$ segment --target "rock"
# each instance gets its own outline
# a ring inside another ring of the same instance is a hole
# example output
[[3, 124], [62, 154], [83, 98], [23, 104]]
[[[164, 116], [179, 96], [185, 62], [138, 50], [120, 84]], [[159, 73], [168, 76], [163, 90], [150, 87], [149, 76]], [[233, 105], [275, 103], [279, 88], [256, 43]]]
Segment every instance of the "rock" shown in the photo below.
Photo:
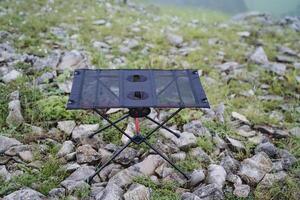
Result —
[[99, 125], [97, 124], [89, 124], [85, 125], [82, 125], [75, 127], [73, 131], [72, 132], [72, 139], [77, 142], [79, 142], [81, 138], [85, 138], [92, 134], [94, 132], [98, 130], [99, 129]]
[[282, 149], [278, 150], [279, 151], [279, 155], [281, 158], [282, 165], [285, 170], [287, 170], [295, 163], [296, 163], [297, 160], [291, 153], [286, 150], [280, 150]]
[[95, 21], [92, 23], [95, 25], [104, 25], [108, 22], [104, 19], [100, 19]]
[[67, 121], [62, 121], [58, 122], [57, 128], [64, 132], [65, 133], [69, 136], [73, 133], [72, 132], [76, 125], [75, 121], [71, 120]]
[[264, 64], [264, 68], [265, 68], [270, 71], [273, 72], [278, 75], [281, 76], [285, 75], [286, 69], [287, 68], [286, 65], [279, 63], [269, 63], [265, 65]]
[[167, 39], [170, 44], [177, 47], [180, 47], [183, 41], [183, 37], [172, 33], [167, 33], [166, 36]]
[[236, 112], [232, 112], [231, 116], [232, 116], [233, 119], [238, 120], [243, 123], [246, 124], [250, 124], [249, 120], [243, 115], [240, 114]]
[[215, 144], [218, 149], [226, 149], [227, 147], [227, 143], [217, 134], [215, 134], [212, 138], [213, 143]]
[[0, 154], [4, 153], [7, 149], [8, 150], [10, 147], [15, 146], [23, 144], [21, 143], [17, 140], [13, 138], [10, 138], [3, 136], [0, 135]]
[[155, 173], [155, 169], [163, 163], [163, 162], [162, 158], [158, 155], [150, 155], [147, 157], [141, 162], [134, 165], [132, 166], [135, 168], [140, 172], [144, 174], [145, 175], [149, 176], [154, 174]]
[[296, 60], [294, 57], [292, 57], [284, 55], [277, 55], [276, 57], [276, 61], [284, 63], [289, 63], [291, 64], [297, 61]]
[[185, 132], [193, 133], [196, 136], [205, 136], [209, 134], [209, 132], [202, 124], [200, 120], [194, 120], [189, 123], [185, 124], [184, 123], [183, 130]]
[[115, 175], [110, 178], [107, 185], [109, 185], [113, 184], [117, 185], [122, 188], [125, 188], [129, 186], [133, 182], [133, 178], [136, 176], [141, 176], [142, 174], [137, 171], [136, 170], [135, 168], [131, 166], [131, 167], [128, 168], [120, 171], [115, 174]]
[[133, 49], [139, 46], [139, 42], [137, 40], [133, 39], [126, 39], [123, 43], [127, 48], [132, 49]]
[[228, 144], [230, 148], [234, 151], [245, 151], [245, 147], [243, 143], [238, 140], [231, 138], [227, 136], [226, 135], [226, 140], [230, 143]]
[[144, 185], [138, 184], [132, 184], [128, 190], [124, 195], [124, 200], [149, 200], [150, 198], [150, 189], [145, 187]]
[[66, 180], [62, 182], [61, 185], [66, 189], [66, 193], [71, 194], [75, 192], [76, 191], [85, 190], [83, 189], [89, 188], [89, 184], [87, 182], [83, 181], [71, 181], [73, 180], [69, 181]]
[[259, 101], [260, 100], [271, 101], [283, 101], [283, 97], [282, 96], [274, 95], [265, 95], [263, 96], [258, 96]]
[[205, 179], [205, 175], [203, 170], [194, 170], [190, 176], [191, 177], [190, 182], [191, 186], [195, 187], [196, 186], [200, 184], [200, 182], [204, 180]]
[[275, 131], [272, 127], [261, 125], [255, 125], [254, 128], [255, 129], [261, 132], [262, 133], [268, 134], [272, 135]]
[[50, 190], [48, 194], [49, 197], [55, 199], [63, 199], [65, 196], [66, 190], [63, 188], [54, 188]]
[[201, 200], [198, 196], [194, 194], [189, 192], [186, 192], [181, 195], [181, 200]]
[[246, 37], [250, 37], [251, 33], [247, 31], [242, 31], [244, 32], [238, 32], [237, 35], [241, 37], [248, 38]]
[[37, 78], [37, 83], [40, 84], [46, 84], [53, 80], [55, 77], [55, 75], [53, 73], [49, 72], [45, 72], [45, 73], [41, 75], [41, 76]]
[[227, 174], [226, 179], [227, 181], [234, 184], [235, 185], [241, 185], [242, 183], [242, 182], [241, 178], [237, 175], [233, 174], [230, 172], [231, 173]]
[[60, 83], [62, 82], [58, 82], [57, 84], [60, 90], [67, 94], [71, 93], [72, 83], [73, 82], [69, 80], [65, 80], [67, 81]]
[[276, 129], [272, 135], [274, 138], [278, 139], [287, 138], [289, 136], [289, 132], [284, 130], [281, 130], [277, 129], [277, 131]]
[[250, 158], [246, 159], [242, 161], [240, 169], [238, 173], [244, 181], [251, 185], [254, 185], [260, 182], [265, 175], [266, 174], [271, 171], [272, 167], [272, 162], [268, 156], [264, 152], [260, 152], [262, 153], [259, 153]]
[[241, 136], [249, 138], [250, 137], [252, 137], [256, 135], [256, 132], [251, 130], [250, 127], [247, 129], [240, 127], [241, 128], [237, 129], [237, 134]]
[[22, 200], [20, 199], [29, 200], [41, 200], [45, 199], [45, 196], [42, 194], [36, 191], [29, 188], [25, 188], [18, 190], [8, 195], [3, 197], [3, 200]]
[[194, 135], [194, 134], [186, 132], [184, 132], [180, 134], [180, 138], [175, 137], [175, 136], [171, 138], [172, 140], [176, 145], [176, 146], [182, 150], [187, 150], [188, 148], [196, 146], [197, 139]]
[[204, 163], [209, 164], [213, 161], [211, 159], [208, 155], [208, 154], [199, 147], [197, 147], [190, 150], [190, 155], [194, 158]]
[[268, 59], [268, 58], [263, 48], [264, 47], [258, 47], [255, 51], [250, 57], [250, 59], [249, 57], [250, 61], [256, 64], [267, 64], [269, 62]]
[[116, 162], [123, 165], [129, 165], [134, 159], [137, 155], [138, 154], [137, 150], [134, 149], [130, 147], [127, 147], [123, 152], [116, 157], [115, 162]]
[[82, 166], [79, 168], [74, 172], [66, 179], [64, 180], [71, 181], [83, 181], [85, 180], [95, 172], [94, 167], [90, 166]]
[[44, 68], [51, 67], [52, 69], [56, 69], [56, 68], [59, 63], [61, 55], [61, 52], [59, 50], [51, 52], [48, 56], [44, 58], [40, 58], [36, 59], [33, 65], [33, 69], [36, 70], [40, 71], [46, 69]]
[[262, 143], [258, 145], [255, 149], [255, 152], [256, 154], [260, 152], [264, 152], [271, 158], [276, 158], [278, 154], [278, 150], [277, 149], [272, 143], [268, 142], [264, 143]]
[[236, 69], [240, 66], [239, 63], [235, 62], [227, 62], [216, 66], [216, 68], [220, 70], [221, 72], [232, 71]]
[[275, 161], [277, 162], [273, 162], [272, 171], [273, 172], [278, 172], [283, 170], [283, 166], [281, 161]]
[[300, 127], [295, 127], [291, 129], [289, 130], [291, 131], [289, 131], [291, 135], [295, 136], [296, 137], [300, 138]]
[[24, 119], [21, 112], [21, 104], [19, 100], [12, 100], [14, 101], [10, 101], [8, 106], [9, 112], [9, 114], [6, 119], [6, 123], [10, 126], [18, 126], [24, 122]]
[[216, 184], [221, 190], [223, 186], [224, 186], [226, 178], [227, 173], [223, 167], [219, 165], [211, 164], [208, 168], [208, 174], [206, 180], [207, 183], [212, 184]]
[[244, 198], [248, 197], [248, 196], [250, 192], [250, 187], [249, 185], [241, 184], [239, 185], [235, 185], [235, 188], [233, 192], [234, 195], [240, 198]]
[[111, 48], [112, 47], [108, 44], [104, 42], [99, 41], [95, 41], [94, 43], [93, 41], [93, 47], [97, 49], [101, 52], [105, 53], [109, 52], [109, 51]]
[[296, 52], [293, 50], [287, 47], [283, 46], [277, 46], [277, 50], [281, 53], [288, 56], [293, 56], [297, 57], [298, 56], [297, 52]]
[[[130, 136], [133, 137], [135, 132], [135, 127], [134, 123], [130, 122], [127, 126], [125, 132], [126, 133]], [[123, 135], [122, 136], [121, 140], [124, 145], [129, 141], [129, 138], [127, 136]]]
[[111, 185], [106, 186], [106, 188], [95, 197], [95, 200], [121, 200], [123, 199], [123, 195], [124, 191], [123, 192], [122, 188], [117, 185], [113, 184], [109, 184]]
[[80, 168], [80, 165], [77, 163], [68, 163], [62, 167], [66, 170], [66, 171], [71, 173], [75, 171], [79, 168]]
[[6, 83], [10, 83], [9, 82], [13, 81], [22, 76], [22, 73], [18, 71], [14, 70], [11, 71], [2, 77], [2, 81]]
[[267, 188], [271, 188], [274, 183], [283, 182], [287, 175], [287, 173], [283, 171], [279, 171], [281, 172], [270, 174], [266, 174], [260, 183], [259, 183], [258, 187]]
[[61, 61], [58, 65], [57, 68], [60, 70], [74, 70], [80, 68], [84, 63], [85, 59], [84, 56], [78, 51], [75, 50], [65, 53], [61, 59]]
[[181, 151], [181, 152], [176, 153], [172, 154], [171, 154], [170, 158], [175, 161], [180, 161], [185, 160], [187, 156], [186, 157], [186, 153]]
[[11, 174], [7, 170], [5, 166], [6, 165], [0, 165], [0, 179], [5, 181], [9, 181], [11, 178]]
[[228, 155], [224, 157], [223, 157], [220, 164], [221, 164], [227, 173], [227, 174], [232, 173], [234, 173], [235, 174], [239, 168], [240, 167], [240, 163], [235, 159]]
[[75, 148], [75, 146], [72, 141], [65, 141], [60, 149], [57, 154], [58, 157], [63, 157], [68, 154], [74, 152]]
[[223, 192], [222, 191], [217, 184], [208, 184], [210, 185], [203, 186], [199, 188], [195, 191], [192, 193], [196, 195], [201, 199], [199, 200], [223, 200], [224, 198]]
[[79, 164], [88, 163], [92, 163], [96, 161], [100, 160], [100, 154], [94, 149], [89, 145], [87, 144], [85, 145], [79, 146], [76, 151], [76, 155], [77, 161]]
[[33, 159], [33, 155], [31, 151], [21, 151], [23, 152], [19, 152], [19, 156], [23, 161], [28, 162], [32, 162], [34, 158]]
[[16, 145], [18, 146], [14, 146], [10, 147], [6, 152], [5, 150], [5, 155], [12, 156], [17, 156], [20, 152], [25, 151], [29, 151], [31, 150], [31, 146], [29, 145]]

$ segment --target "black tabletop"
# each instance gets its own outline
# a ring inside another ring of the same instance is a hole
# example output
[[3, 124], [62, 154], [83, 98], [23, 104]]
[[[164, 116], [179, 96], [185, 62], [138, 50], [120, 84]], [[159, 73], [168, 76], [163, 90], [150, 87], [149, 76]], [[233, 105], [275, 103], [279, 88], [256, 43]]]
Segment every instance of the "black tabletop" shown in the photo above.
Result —
[[196, 70], [133, 70], [127, 69], [113, 70], [99, 69], [95, 70], [87, 69], [77, 69], [74, 73], [73, 85], [67, 107], [69, 109], [86, 109], [109, 108], [133, 108], [142, 107], [165, 108], [182, 108], [186, 107], [203, 108], [209, 108], [209, 104], [207, 98], [200, 82], [199, 76]]

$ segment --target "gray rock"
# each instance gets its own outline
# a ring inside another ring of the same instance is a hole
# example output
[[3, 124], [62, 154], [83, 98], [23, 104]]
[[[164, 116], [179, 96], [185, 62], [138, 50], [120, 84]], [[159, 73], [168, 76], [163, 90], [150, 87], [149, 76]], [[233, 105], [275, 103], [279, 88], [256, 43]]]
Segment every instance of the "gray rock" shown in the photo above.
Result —
[[283, 166], [281, 161], [279, 160], [280, 161], [273, 162], [272, 171], [273, 172], [278, 172], [283, 170]]
[[137, 150], [134, 149], [130, 147], [127, 147], [123, 152], [116, 157], [115, 161], [120, 164], [125, 165], [129, 165], [134, 159], [137, 155], [138, 154]]
[[259, 101], [260, 100], [271, 101], [282, 101], [283, 99], [283, 97], [282, 96], [274, 95], [266, 95], [262, 96], [258, 96]]
[[53, 188], [53, 189], [49, 191], [48, 195], [50, 198], [57, 199], [61, 199], [65, 197], [66, 190], [63, 188]]
[[46, 84], [53, 80], [55, 77], [55, 75], [53, 73], [49, 72], [45, 72], [45, 73], [41, 75], [41, 76], [37, 78], [37, 83], [39, 84], [43, 84], [47, 83]]
[[83, 166], [79, 168], [74, 172], [66, 179], [64, 180], [71, 181], [83, 181], [85, 180], [95, 172], [94, 167], [88, 166]]
[[224, 157], [223, 157], [220, 164], [222, 165], [225, 170], [229, 175], [229, 173], [233, 173], [235, 174], [239, 168], [240, 167], [240, 163], [235, 159], [228, 155]]
[[226, 178], [227, 173], [223, 167], [219, 165], [211, 164], [208, 168], [208, 174], [206, 180], [207, 183], [212, 184], [216, 184], [221, 190], [223, 186], [224, 186]]
[[291, 64], [297, 61], [294, 57], [292, 57], [284, 55], [278, 55], [277, 54], [276, 59], [278, 62], [286, 63], [290, 63]]
[[85, 145], [79, 146], [76, 151], [76, 155], [77, 161], [79, 164], [88, 163], [92, 163], [96, 161], [100, 160], [100, 157], [101, 158], [99, 153], [89, 145], [87, 144]]
[[71, 173], [75, 171], [81, 167], [78, 163], [68, 163], [62, 167], [66, 170], [66, 171]]
[[252, 157], [244, 160], [242, 161], [240, 169], [238, 173], [244, 181], [251, 185], [254, 185], [261, 181], [262, 179], [265, 175], [266, 174], [271, 171], [272, 167], [272, 163], [269, 157], [264, 152], [260, 152]]
[[19, 152], [19, 154], [18, 154], [21, 159], [26, 162], [32, 162], [34, 158], [33, 159], [33, 155], [31, 151], [21, 151], [23, 152]]
[[123, 199], [123, 195], [124, 191], [123, 192], [122, 188], [117, 185], [113, 184], [109, 184], [111, 185], [107, 185], [106, 188], [95, 197], [95, 200], [121, 200]]
[[200, 120], [194, 120], [189, 123], [185, 124], [184, 123], [183, 130], [185, 132], [193, 133], [196, 136], [205, 136], [209, 134], [209, 132], [202, 124]]
[[190, 155], [194, 158], [204, 163], [209, 164], [213, 161], [212, 160], [207, 153], [200, 148], [201, 147], [197, 147], [190, 150]]
[[36, 191], [29, 188], [25, 188], [16, 191], [8, 195], [3, 197], [3, 200], [41, 200], [45, 199], [45, 196], [42, 194]]
[[236, 112], [232, 112], [231, 114], [232, 118], [246, 124], [250, 124], [249, 120], [243, 115], [240, 114]]
[[139, 46], [139, 42], [135, 39], [126, 39], [123, 43], [124, 45], [130, 49], [133, 49]]
[[296, 56], [298, 56], [297, 52], [296, 52], [293, 50], [287, 47], [283, 46], [277, 46], [277, 50], [281, 53], [285, 55], [292, 56], [298, 57]]
[[104, 25], [108, 22], [104, 19], [100, 19], [95, 21], [92, 23], [95, 25]]
[[233, 192], [234, 195], [240, 198], [244, 198], [248, 197], [248, 196], [250, 192], [250, 186], [248, 185], [243, 184], [239, 185], [235, 185], [235, 188]]
[[180, 47], [183, 41], [183, 37], [172, 33], [167, 33], [166, 36], [167, 39], [170, 44], [177, 47]]
[[279, 63], [269, 63], [265, 65], [264, 64], [264, 68], [265, 68], [270, 71], [273, 72], [278, 75], [281, 76], [285, 75], [285, 73], [287, 69], [286, 65]]
[[94, 132], [98, 130], [99, 126], [98, 124], [85, 124], [87, 125], [82, 125], [75, 127], [73, 131], [72, 132], [72, 139], [77, 142], [79, 142], [81, 138], [85, 138], [87, 137]]
[[222, 200], [224, 199], [224, 195], [222, 191], [219, 187], [218, 185], [214, 184], [208, 184], [210, 185], [203, 186], [199, 188], [195, 191], [192, 193], [198, 196], [201, 200]]
[[279, 151], [279, 155], [281, 158], [282, 165], [285, 170], [287, 170], [295, 163], [296, 163], [297, 160], [291, 153], [286, 150], [280, 150], [282, 149], [278, 150]]
[[48, 56], [44, 58], [40, 58], [36, 59], [33, 65], [33, 67], [34, 69], [39, 71], [43, 70], [47, 67], [52, 67], [50, 68], [55, 69], [59, 63], [61, 55], [60, 51], [53, 51], [55, 52], [51, 52]]
[[287, 175], [287, 173], [283, 171], [280, 172], [271, 174], [266, 174], [262, 180], [259, 184], [258, 187], [267, 188], [271, 188], [274, 183], [283, 182]]
[[21, 112], [21, 104], [19, 100], [12, 100], [14, 101], [10, 101], [8, 106], [9, 112], [9, 114], [6, 119], [6, 123], [10, 126], [17, 126], [23, 123], [24, 121], [24, 119]]
[[[127, 125], [126, 129], [125, 130], [125, 134], [126, 132], [129, 136], [133, 137], [135, 133], [135, 124], [133, 122], [129, 122]], [[127, 136], [123, 135], [122, 136], [121, 140], [124, 145], [129, 141], [129, 138]]]
[[129, 188], [127, 192], [124, 195], [124, 200], [149, 200], [150, 198], [150, 189], [144, 186], [145, 185], [137, 184], [132, 184]]
[[71, 80], [67, 80], [64, 82], [58, 82], [57, 84], [60, 90], [63, 91], [63, 92], [68, 94], [71, 93], [72, 83], [72, 81]]
[[278, 139], [287, 138], [289, 136], [289, 132], [285, 130], [281, 130], [277, 129], [277, 131], [276, 129], [272, 135], [274, 138]]
[[218, 65], [216, 65], [216, 68], [220, 70], [221, 72], [232, 71], [240, 67], [239, 63], [235, 62], [228, 62]]
[[245, 147], [243, 143], [241, 141], [231, 138], [227, 136], [226, 135], [226, 140], [230, 143], [228, 144], [230, 148], [234, 151], [245, 151]]
[[9, 138], [4, 136], [0, 136], [0, 154], [4, 153], [7, 149], [8, 150], [10, 147], [15, 146], [23, 144], [21, 143], [17, 140], [13, 138]]
[[227, 174], [226, 179], [227, 181], [234, 184], [235, 185], [241, 185], [242, 183], [242, 182], [241, 178], [237, 175], [233, 174], [230, 172], [230, 174]]
[[215, 144], [218, 149], [226, 149], [227, 147], [227, 143], [217, 134], [215, 134], [212, 138], [213, 143]]
[[11, 173], [8, 171], [7, 170], [5, 166], [6, 165], [0, 165], [0, 178], [1, 178], [5, 181], [9, 181], [11, 178]]
[[15, 80], [23, 75], [22, 74], [22, 73], [16, 70], [13, 70], [11, 71], [2, 77], [2, 81], [6, 83], [8, 83]]
[[158, 155], [149, 155], [141, 162], [134, 165], [133, 164], [133, 168], [135, 168], [140, 172], [145, 175], [149, 176], [154, 174], [155, 173], [155, 169], [163, 163], [163, 162], [162, 158]]
[[74, 70], [85, 66], [84, 61], [85, 63], [85, 59], [84, 56], [78, 51], [75, 50], [65, 53], [61, 59], [61, 61], [58, 65], [57, 68], [60, 70]]
[[139, 173], [135, 171], [134, 172], [134, 167], [130, 167], [130, 168], [125, 169], [118, 172], [113, 176], [109, 179], [108, 184], [109, 185], [113, 184], [118, 186], [122, 188], [125, 188], [129, 186], [133, 182], [133, 178], [138, 175], [143, 175]]
[[66, 193], [71, 194], [75, 191], [82, 190], [90, 187], [88, 183], [84, 181], [76, 181], [70, 180], [66, 180], [61, 183], [61, 185], [66, 189]]
[[75, 146], [72, 141], [65, 141], [62, 145], [62, 146], [58, 152], [57, 155], [59, 157], [64, 157], [66, 155], [75, 151]]
[[93, 41], [93, 47], [97, 49], [101, 52], [105, 53], [109, 52], [109, 51], [111, 48], [112, 47], [108, 44], [104, 42], [99, 41], [95, 41], [94, 43]]
[[171, 138], [174, 143], [175, 143], [177, 147], [183, 150], [187, 150], [188, 148], [196, 146], [197, 139], [194, 135], [194, 134], [186, 132], [184, 132], [180, 134], [180, 138], [175, 137], [175, 136]]
[[198, 196], [194, 194], [189, 192], [186, 192], [181, 195], [181, 200], [201, 200]]
[[294, 136], [299, 138], [300, 136], [300, 127], [295, 127], [291, 129], [290, 130], [290, 134]]
[[271, 158], [276, 158], [278, 154], [278, 150], [277, 149], [272, 143], [268, 142], [264, 143], [262, 143], [258, 145], [255, 149], [255, 152], [256, 154], [260, 152], [264, 152]]
[[200, 169], [201, 170], [194, 170], [190, 176], [191, 177], [190, 182], [191, 186], [195, 187], [196, 186], [200, 184], [200, 182], [204, 180], [205, 179], [205, 175], [204, 171]]
[[268, 58], [263, 48], [264, 47], [258, 47], [255, 51], [250, 57], [250, 59], [249, 57], [250, 61], [256, 64], [267, 64], [269, 62], [268, 59]]
[[67, 121], [62, 121], [58, 122], [57, 128], [64, 132], [65, 133], [69, 136], [73, 133], [72, 132], [76, 125], [75, 121], [71, 120]]
[[29, 145], [16, 145], [18, 146], [14, 146], [10, 147], [6, 152], [5, 150], [5, 155], [12, 156], [17, 156], [20, 152], [24, 151], [28, 151], [31, 150], [31, 146]]
[[185, 152], [180, 151], [180, 152], [172, 154], [171, 154], [170, 158], [175, 161], [181, 161], [186, 159], [186, 157], [187, 157]]

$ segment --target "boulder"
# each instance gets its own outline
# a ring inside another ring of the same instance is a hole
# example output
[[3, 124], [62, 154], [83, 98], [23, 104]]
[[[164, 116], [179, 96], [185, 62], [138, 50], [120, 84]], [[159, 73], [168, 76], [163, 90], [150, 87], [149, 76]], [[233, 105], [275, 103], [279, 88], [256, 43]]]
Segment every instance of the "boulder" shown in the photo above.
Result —
[[19, 152], [18, 154], [21, 159], [26, 162], [32, 162], [34, 158], [33, 159], [33, 155], [31, 151], [21, 151], [23, 152]]
[[283, 182], [287, 175], [287, 173], [283, 171], [281, 171], [276, 173], [270, 174], [266, 174], [262, 180], [259, 184], [258, 186], [262, 188], [271, 188], [274, 183]]
[[190, 176], [191, 177], [190, 182], [191, 186], [195, 187], [196, 186], [200, 184], [200, 182], [204, 180], [205, 179], [205, 175], [204, 171], [200, 169], [201, 170], [194, 170]]
[[24, 188], [16, 191], [8, 195], [3, 197], [3, 200], [22, 200], [20, 199], [29, 200], [33, 199], [36, 200], [41, 200], [45, 199], [45, 196], [42, 194], [32, 189], [28, 188]]
[[278, 150], [277, 149], [272, 143], [268, 142], [264, 143], [262, 143], [258, 145], [255, 149], [255, 152], [256, 154], [260, 152], [264, 152], [271, 158], [276, 158], [278, 154]]
[[69, 136], [73, 133], [72, 132], [76, 125], [75, 121], [71, 120], [67, 121], [62, 121], [58, 122], [57, 128], [64, 132], [64, 134], [65, 132], [67, 136]]
[[65, 141], [62, 145], [62, 146], [58, 152], [57, 155], [59, 157], [64, 157], [66, 155], [75, 151], [75, 146], [72, 141]]
[[263, 48], [264, 47], [258, 47], [250, 57], [249, 60], [254, 63], [257, 64], [267, 64], [269, 61], [267, 56]]
[[100, 160], [100, 157], [101, 158], [99, 153], [89, 145], [87, 144], [85, 145], [79, 146], [76, 151], [76, 155], [77, 161], [79, 164], [88, 163], [92, 163], [96, 161]]
[[135, 168], [140, 172], [145, 175], [149, 176], [154, 174], [155, 173], [155, 169], [163, 163], [163, 159], [158, 155], [150, 155], [147, 157], [141, 162], [134, 165], [132, 166]]
[[67, 52], [62, 56], [61, 61], [58, 65], [57, 68], [60, 70], [73, 70], [84, 67], [85, 66], [84, 61], [85, 63], [85, 59], [84, 57], [80, 52], [76, 50], [71, 50], [73, 51]]
[[119, 186], [114, 184], [109, 184], [111, 185], [107, 185], [105, 189], [100, 192], [95, 198], [95, 200], [122, 200], [123, 198], [123, 193], [124, 193], [123, 189]]
[[124, 200], [149, 200], [150, 198], [150, 188], [145, 187], [144, 185], [138, 184], [132, 184], [129, 188], [127, 192], [124, 195]]
[[244, 181], [251, 185], [254, 185], [260, 182], [267, 173], [271, 171], [272, 167], [272, 162], [266, 153], [262, 152], [259, 153], [250, 158], [248, 158], [242, 161], [240, 169], [238, 173]]
[[21, 143], [17, 140], [13, 138], [9, 138], [4, 136], [0, 136], [0, 154], [4, 153], [7, 149], [8, 150], [10, 147], [15, 146], [23, 144]]
[[222, 191], [219, 186], [220, 185], [214, 184], [208, 184], [210, 185], [203, 186], [194, 191], [193, 194], [194, 194], [200, 198], [200, 200], [222, 200], [224, 199], [224, 195]]
[[13, 70], [11, 71], [2, 77], [2, 81], [6, 83], [8, 83], [15, 80], [23, 75], [22, 74], [22, 73], [16, 70]]
[[218, 186], [221, 190], [223, 186], [224, 186], [226, 178], [227, 173], [223, 167], [219, 165], [211, 164], [208, 168], [208, 174], [206, 180], [206, 182], [210, 184], [214, 184]]
[[2, 178], [2, 180], [7, 181], [9, 181], [11, 179], [11, 175], [9, 171], [6, 169], [5, 165], [0, 165], [0, 178]]
[[234, 195], [240, 198], [244, 198], [248, 197], [249, 193], [250, 193], [250, 189], [251, 189], [249, 185], [243, 184], [239, 184], [241, 185], [235, 185], [235, 188], [233, 192]]
[[99, 125], [97, 124], [84, 124], [86, 125], [82, 125], [75, 127], [73, 131], [72, 132], [72, 139], [77, 142], [79, 142], [81, 138], [85, 138], [92, 134], [94, 132], [98, 130], [99, 129]]
[[115, 162], [116, 162], [123, 165], [129, 165], [134, 159], [137, 155], [138, 154], [137, 150], [134, 149], [130, 147], [127, 147], [123, 152], [116, 157]]
[[180, 138], [175, 137], [175, 136], [171, 138], [172, 140], [176, 145], [176, 146], [182, 150], [187, 150], [188, 148], [196, 146], [197, 139], [194, 135], [194, 134], [186, 132], [184, 132], [180, 134]]
[[6, 119], [6, 123], [10, 126], [17, 126], [23, 123], [24, 121], [24, 119], [21, 112], [21, 105], [20, 100], [12, 100], [14, 101], [10, 101], [8, 106], [9, 112], [9, 114]]

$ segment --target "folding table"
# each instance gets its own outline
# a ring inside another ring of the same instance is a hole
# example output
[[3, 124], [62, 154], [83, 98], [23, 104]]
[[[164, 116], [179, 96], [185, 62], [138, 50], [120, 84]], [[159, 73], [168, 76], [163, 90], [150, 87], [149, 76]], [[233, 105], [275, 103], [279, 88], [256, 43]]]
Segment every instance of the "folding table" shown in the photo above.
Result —
[[[201, 84], [197, 70], [152, 70], [148, 69], [142, 70], [120, 69], [116, 70], [102, 69], [90, 70], [92, 69], [79, 69], [74, 72], [73, 83], [71, 93], [67, 105], [67, 109], [84, 109], [93, 110], [110, 124], [101, 128], [88, 137], [91, 137], [111, 127], [115, 128], [121, 133], [128, 137], [129, 141], [120, 149], [115, 151], [109, 160], [96, 168], [96, 172], [87, 179], [88, 183], [104, 168], [108, 165], [125, 149], [132, 143], [139, 145], [144, 143], [177, 170], [186, 178], [190, 178], [181, 170], [166, 156], [147, 141], [153, 133], [162, 128], [168, 131], [179, 139], [181, 135], [173, 131], [166, 126], [166, 123], [184, 108], [210, 108], [209, 103]], [[150, 108], [178, 108], [175, 112], [168, 117], [161, 123], [149, 117], [150, 112]], [[115, 121], [111, 121], [106, 115], [99, 111], [99, 109], [108, 109], [111, 108], [128, 108], [129, 112]], [[135, 122], [136, 134], [132, 137], [116, 125], [128, 117], [134, 118]], [[144, 118], [149, 120], [157, 125], [154, 129], [147, 133], [142, 135], [139, 128], [139, 118]]]

